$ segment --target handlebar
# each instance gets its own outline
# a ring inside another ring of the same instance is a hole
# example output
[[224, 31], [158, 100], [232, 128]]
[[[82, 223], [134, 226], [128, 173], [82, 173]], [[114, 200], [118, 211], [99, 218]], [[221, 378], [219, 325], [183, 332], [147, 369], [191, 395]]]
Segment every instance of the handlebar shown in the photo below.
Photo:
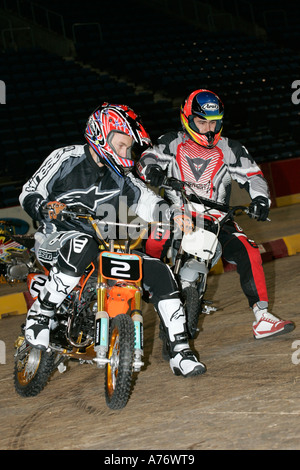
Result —
[[142, 229], [137, 239], [132, 242], [126, 239], [125, 243], [117, 243], [117, 247], [122, 250], [127, 251], [130, 249], [135, 249], [140, 243], [148, 230], [148, 224], [143, 228], [143, 226], [139, 224], [115, 222], [107, 221], [98, 219], [91, 213], [80, 208], [77, 208], [72, 210], [67, 206], [60, 211], [60, 215], [67, 219], [85, 219], [92, 226], [95, 231], [98, 238], [103, 245], [105, 249], [113, 251], [115, 244], [115, 240], [106, 241], [100, 230], [99, 225], [102, 225], [103, 227], [108, 226], [129, 227], [131, 228]]
[[[192, 187], [194, 183], [179, 180], [173, 177], [165, 177], [161, 186], [159, 187], [169, 190], [175, 190], [180, 191], [182, 195], [187, 202], [193, 202], [202, 204], [208, 208], [218, 210], [227, 214], [221, 222], [222, 226], [233, 215], [234, 215], [236, 211], [241, 210], [245, 213], [251, 218], [258, 218], [253, 214], [252, 214], [247, 206], [231, 206], [213, 201], [205, 198], [196, 194]], [[191, 190], [193, 194], [187, 195], [184, 186], [188, 186]], [[268, 217], [266, 220], [270, 222], [271, 221]]]
[[[173, 177], [165, 177], [161, 186], [159, 187], [169, 190], [175, 190], [180, 191], [187, 200], [191, 202], [195, 202], [200, 203], [210, 208], [219, 210], [227, 213], [230, 209], [228, 205], [220, 203], [215, 202], [209, 199], [204, 198], [199, 196], [193, 191], [192, 186], [194, 183], [179, 180]], [[184, 186], [188, 186], [192, 191], [192, 195], [187, 195], [184, 189]]]

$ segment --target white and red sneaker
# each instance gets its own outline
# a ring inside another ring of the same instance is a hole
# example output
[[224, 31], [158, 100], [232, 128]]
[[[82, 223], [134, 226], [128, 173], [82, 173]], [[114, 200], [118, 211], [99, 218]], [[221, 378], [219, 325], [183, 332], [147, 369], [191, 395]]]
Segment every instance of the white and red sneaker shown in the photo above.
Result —
[[265, 310], [263, 310], [261, 315], [259, 319], [253, 323], [253, 334], [255, 339], [259, 339], [283, 334], [287, 333], [293, 330], [295, 326], [293, 322], [289, 321], [282, 320], [276, 317]]

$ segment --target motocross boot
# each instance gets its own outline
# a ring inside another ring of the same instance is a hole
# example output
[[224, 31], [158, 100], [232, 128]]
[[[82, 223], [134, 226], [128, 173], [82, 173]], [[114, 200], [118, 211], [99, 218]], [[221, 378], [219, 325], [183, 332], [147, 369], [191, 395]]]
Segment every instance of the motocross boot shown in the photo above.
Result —
[[54, 312], [55, 304], [51, 304], [50, 302], [40, 301], [39, 297], [33, 304], [29, 310], [27, 316], [25, 328], [25, 338], [28, 343], [32, 346], [38, 349], [46, 350], [49, 344], [50, 328], [50, 322], [54, 316]]
[[169, 362], [171, 369], [175, 375], [180, 375], [187, 377], [202, 374], [206, 371], [206, 367], [203, 363], [199, 362], [189, 345], [185, 324], [186, 323], [185, 314], [180, 298], [161, 300], [158, 304], [158, 309], [166, 334], [166, 336], [163, 341], [164, 347], [167, 349], [169, 357]]
[[57, 268], [53, 268], [50, 273], [44, 287], [35, 301], [32, 305], [28, 312], [24, 331], [26, 341], [32, 346], [38, 349], [45, 350], [49, 347], [50, 330], [54, 320], [55, 309], [58, 307], [77, 284], [80, 278], [71, 276], [58, 271]]
[[170, 360], [169, 347], [169, 343], [168, 336], [162, 322], [160, 322], [159, 327], [159, 337], [162, 341], [162, 356], [163, 360], [168, 361]]
[[256, 320], [253, 324], [253, 334], [255, 339], [259, 339], [268, 337], [281, 335], [290, 332], [295, 328], [294, 322], [282, 320], [267, 311], [267, 302], [259, 301], [253, 309]]

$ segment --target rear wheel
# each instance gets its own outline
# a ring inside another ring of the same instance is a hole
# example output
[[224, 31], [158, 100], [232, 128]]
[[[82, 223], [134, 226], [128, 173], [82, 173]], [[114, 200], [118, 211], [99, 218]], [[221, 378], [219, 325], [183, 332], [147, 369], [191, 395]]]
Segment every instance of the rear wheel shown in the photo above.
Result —
[[106, 402], [109, 408], [114, 409], [121, 409], [125, 407], [128, 401], [130, 393], [133, 369], [134, 343], [135, 334], [133, 321], [129, 315], [121, 314], [113, 318], [111, 322], [110, 333], [110, 338], [108, 356], [109, 362], [106, 367], [105, 382], [105, 390]]

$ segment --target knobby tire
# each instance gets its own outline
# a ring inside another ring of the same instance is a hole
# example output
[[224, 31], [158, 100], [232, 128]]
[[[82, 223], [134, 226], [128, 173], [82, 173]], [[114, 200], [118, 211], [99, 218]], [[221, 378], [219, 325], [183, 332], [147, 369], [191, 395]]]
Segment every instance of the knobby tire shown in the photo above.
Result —
[[113, 318], [111, 322], [110, 333], [110, 343], [108, 357], [110, 359], [114, 356], [112, 365], [108, 364], [107, 363], [105, 375], [105, 394], [107, 406], [111, 409], [115, 410], [124, 408], [128, 401], [130, 393], [132, 380], [135, 334], [133, 321], [129, 315], [125, 314], [120, 314]]
[[43, 351], [36, 348], [30, 347], [21, 357], [16, 355], [14, 370], [14, 383], [16, 392], [23, 397], [32, 397], [38, 395], [43, 390], [47, 383], [51, 374], [52, 374], [56, 357], [56, 353]]

